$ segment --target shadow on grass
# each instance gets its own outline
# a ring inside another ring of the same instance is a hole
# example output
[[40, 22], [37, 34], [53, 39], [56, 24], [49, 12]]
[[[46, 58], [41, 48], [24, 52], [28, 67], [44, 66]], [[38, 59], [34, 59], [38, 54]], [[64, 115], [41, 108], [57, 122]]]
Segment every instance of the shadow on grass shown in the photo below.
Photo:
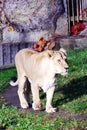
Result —
[[87, 76], [85, 76], [77, 79], [73, 79], [73, 80], [68, 83], [70, 84], [66, 84], [61, 88], [56, 90], [55, 93], [55, 94], [60, 93], [64, 94], [63, 95], [63, 98], [59, 99], [57, 99], [54, 105], [56, 106], [61, 104], [66, 103], [73, 100], [78, 98], [86, 94], [87, 94]]

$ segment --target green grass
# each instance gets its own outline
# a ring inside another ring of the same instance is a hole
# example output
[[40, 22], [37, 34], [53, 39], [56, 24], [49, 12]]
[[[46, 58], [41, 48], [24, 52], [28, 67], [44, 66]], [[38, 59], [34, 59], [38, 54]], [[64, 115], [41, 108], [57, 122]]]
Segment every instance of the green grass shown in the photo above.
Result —
[[[71, 115], [76, 114], [83, 114], [87, 115], [87, 49], [83, 50], [81, 50], [73, 51], [68, 53], [69, 73], [67, 77], [63, 77], [59, 75], [58, 78], [55, 92], [53, 101], [53, 105], [58, 108], [58, 110], [63, 112], [66, 113], [70, 113]], [[26, 110], [20, 110], [13, 106], [10, 106], [8, 105], [0, 99], [0, 130], [4, 129], [9, 130], [85, 130], [85, 129], [87, 126], [87, 120], [73, 119], [71, 119], [67, 117], [58, 116], [57, 114], [48, 114], [44, 112], [37, 113], [33, 112], [30, 112]], [[16, 75], [16, 69], [14, 68], [10, 68], [12, 69], [8, 69], [2, 70], [0, 72], [0, 93], [1, 93], [11, 77], [15, 75]], [[42, 93], [40, 95], [42, 102], [45, 108], [45, 95], [46, 94]]]
[[16, 76], [16, 69], [15, 68], [12, 68], [8, 69], [0, 70], [0, 93], [2, 91], [5, 86], [9, 81], [12, 76]]
[[[56, 85], [60, 87], [59, 91], [58, 89], [56, 90], [57, 92], [60, 91], [59, 93], [62, 97], [61, 98], [58, 96], [60, 99], [56, 98], [58, 102], [55, 104], [57, 105], [57, 103], [59, 104], [60, 104], [59, 108], [65, 109], [72, 112], [77, 113], [84, 111], [84, 113], [86, 113], [87, 115], [87, 50], [82, 50], [84, 51], [74, 51], [70, 53], [69, 53], [68, 57], [69, 65], [70, 66], [69, 69], [69, 73], [68, 77], [65, 78], [60, 76], [58, 81], [58, 85]], [[55, 96], [57, 97], [57, 93]]]

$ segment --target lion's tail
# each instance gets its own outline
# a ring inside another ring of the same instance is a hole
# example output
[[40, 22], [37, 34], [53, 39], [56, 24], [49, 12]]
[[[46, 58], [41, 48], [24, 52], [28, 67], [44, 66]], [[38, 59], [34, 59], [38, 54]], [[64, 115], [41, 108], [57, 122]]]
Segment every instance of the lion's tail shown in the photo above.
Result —
[[10, 85], [13, 86], [17, 86], [18, 85], [18, 81], [16, 77], [12, 77], [9, 82]]

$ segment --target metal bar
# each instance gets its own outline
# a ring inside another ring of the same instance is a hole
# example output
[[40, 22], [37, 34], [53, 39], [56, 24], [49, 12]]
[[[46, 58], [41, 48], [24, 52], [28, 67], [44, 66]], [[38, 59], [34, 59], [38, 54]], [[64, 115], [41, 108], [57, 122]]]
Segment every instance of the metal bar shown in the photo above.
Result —
[[80, 1], [76, 0], [76, 12], [77, 18], [77, 22], [79, 22], [79, 2]]
[[83, 0], [82, 5], [82, 10], [84, 7], [84, 0]]
[[82, 17], [83, 15], [82, 20], [87, 20], [87, 10], [86, 12], [87, 4], [87, 0], [82, 0]]
[[72, 0], [72, 16], [73, 26], [75, 22], [74, 10], [74, 1]]
[[85, 10], [85, 21], [87, 18], [87, 10], [86, 12], [87, 4], [87, 0], [84, 1], [85, 6], [84, 4], [85, 8], [84, 6]]
[[85, 0], [83, 0], [82, 4], [83, 16], [83, 21], [85, 18], [85, 10], [84, 12], [85, 4]]
[[74, 25], [76, 20], [78, 23], [80, 20], [85, 21], [86, 20], [87, 22], [87, 0], [66, 0], [67, 6], [67, 10], [68, 24], [68, 31], [70, 35], [71, 24], [72, 25], [73, 24]]
[[69, 0], [66, 1], [67, 5], [67, 9], [68, 21], [68, 31], [70, 35], [70, 26], [71, 28], [70, 21], [71, 21], [70, 16], [70, 11]]
[[79, 3], [79, 9], [80, 7], [79, 12], [80, 17], [79, 17], [81, 21], [82, 19], [82, 0], [80, 0]]

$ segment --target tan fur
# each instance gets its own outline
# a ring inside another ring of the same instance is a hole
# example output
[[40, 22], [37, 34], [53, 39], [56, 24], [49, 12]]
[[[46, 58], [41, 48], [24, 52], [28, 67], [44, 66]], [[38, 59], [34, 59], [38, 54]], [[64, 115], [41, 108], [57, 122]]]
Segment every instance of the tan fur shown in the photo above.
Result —
[[51, 113], [51, 112], [55, 112], [55, 108], [52, 107], [52, 100], [55, 88], [55, 82], [56, 80], [55, 75], [58, 74], [65, 75], [67, 74], [67, 70], [68, 66], [65, 60], [66, 60], [66, 54], [64, 49], [61, 49], [58, 51], [49, 50], [41, 52], [37, 52], [33, 50], [29, 49], [22, 49], [16, 54], [15, 61], [16, 66], [18, 75], [18, 94], [20, 101], [21, 106], [22, 108], [26, 108], [28, 107], [28, 103], [25, 97], [24, 90], [24, 86], [26, 79], [26, 77], [29, 81], [31, 85], [31, 88], [33, 100], [33, 108], [34, 110], [38, 110], [41, 109], [42, 105], [39, 96], [39, 88], [42, 88], [45, 93], [46, 91], [46, 112]]

